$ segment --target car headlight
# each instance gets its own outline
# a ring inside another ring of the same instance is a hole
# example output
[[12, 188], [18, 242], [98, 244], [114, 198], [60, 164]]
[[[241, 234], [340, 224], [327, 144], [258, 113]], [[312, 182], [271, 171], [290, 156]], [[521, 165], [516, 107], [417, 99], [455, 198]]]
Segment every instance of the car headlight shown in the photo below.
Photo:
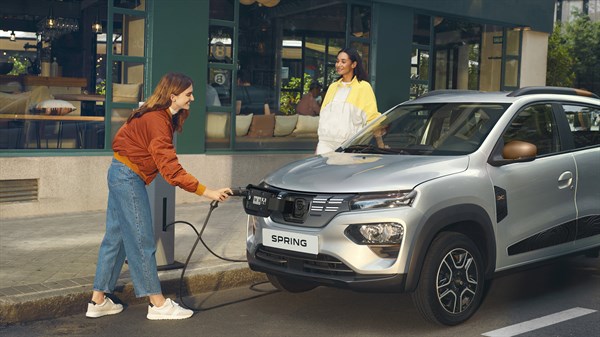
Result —
[[362, 194], [350, 200], [350, 209], [353, 210], [374, 209], [383, 208], [393, 208], [411, 205], [417, 194], [415, 190], [411, 191], [390, 192], [369, 194]]
[[404, 228], [400, 223], [390, 223], [355, 224], [348, 226], [345, 231], [346, 236], [356, 243], [366, 245], [396, 245], [401, 243], [404, 235]]

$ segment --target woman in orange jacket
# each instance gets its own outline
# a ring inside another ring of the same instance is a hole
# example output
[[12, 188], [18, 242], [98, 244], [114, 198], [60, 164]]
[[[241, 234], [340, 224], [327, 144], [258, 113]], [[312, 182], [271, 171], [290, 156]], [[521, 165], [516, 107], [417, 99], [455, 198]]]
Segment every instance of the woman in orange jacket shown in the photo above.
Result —
[[203, 185], [180, 165], [173, 144], [173, 135], [175, 131], [181, 132], [184, 122], [189, 115], [190, 102], [194, 101], [192, 80], [188, 76], [177, 73], [168, 73], [159, 82], [153, 93], [141, 107], [133, 111], [127, 122], [119, 129], [112, 143], [114, 157], [108, 172], [108, 186], [109, 190], [106, 223], [106, 232], [100, 247], [92, 297], [85, 316], [94, 318], [118, 313], [123, 310], [123, 305], [115, 303], [104, 294], [114, 292], [116, 283], [126, 257], [134, 286], [136, 297], [149, 297], [149, 303], [147, 318], [152, 320], [163, 319], [184, 319], [192, 316], [193, 311], [181, 307], [173, 301], [163, 296], [158, 276], [155, 255], [156, 249], [149, 200], [145, 186], [151, 183], [158, 173], [170, 184], [212, 200], [225, 201], [231, 193], [230, 188], [210, 189]]

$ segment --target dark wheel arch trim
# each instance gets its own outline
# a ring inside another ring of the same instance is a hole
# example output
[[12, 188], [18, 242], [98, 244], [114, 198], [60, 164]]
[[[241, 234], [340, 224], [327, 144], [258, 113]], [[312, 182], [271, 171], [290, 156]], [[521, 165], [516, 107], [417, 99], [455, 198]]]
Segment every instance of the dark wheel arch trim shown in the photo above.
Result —
[[[485, 265], [485, 278], [491, 278], [495, 270], [496, 252], [496, 247], [495, 236], [492, 222], [483, 208], [477, 205], [471, 204], [463, 204], [448, 207], [440, 210], [430, 215], [420, 227], [422, 229], [418, 234], [414, 243], [413, 247], [417, 247], [411, 257], [408, 270], [405, 290], [409, 292], [415, 290], [419, 280], [426, 253], [434, 238], [440, 231], [451, 228], [456, 224], [468, 222], [477, 224], [479, 230], [483, 231], [485, 243], [481, 244], [474, 240], [479, 247], [486, 249], [480, 253], [485, 256], [486, 267]], [[469, 236], [469, 232], [464, 234]]]

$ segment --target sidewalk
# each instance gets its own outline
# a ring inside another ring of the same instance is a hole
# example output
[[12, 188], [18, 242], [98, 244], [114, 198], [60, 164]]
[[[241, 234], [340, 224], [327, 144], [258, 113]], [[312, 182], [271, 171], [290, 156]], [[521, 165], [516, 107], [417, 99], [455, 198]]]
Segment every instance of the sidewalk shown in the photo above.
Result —
[[[98, 249], [104, 234], [105, 212], [101, 211], [82, 214], [69, 214], [39, 218], [25, 218], [0, 221], [0, 324], [23, 322], [81, 313], [83, 315], [90, 296], [95, 272]], [[251, 272], [245, 263], [223, 261], [213, 256], [199, 243], [186, 270], [185, 294], [190, 294], [242, 285], [264, 280], [262, 274]], [[245, 260], [246, 216], [239, 198], [232, 198], [217, 207], [213, 212], [203, 235], [204, 242], [217, 254], [232, 259]], [[176, 206], [175, 221], [189, 221], [200, 231], [210, 207], [208, 202]], [[184, 224], [177, 224], [175, 230], [175, 261], [184, 263], [197, 237], [193, 229]], [[115, 295], [128, 304], [140, 303], [146, 299], [135, 299], [126, 264], [119, 280]], [[164, 294], [174, 298], [179, 291], [179, 281], [182, 269], [159, 271]]]

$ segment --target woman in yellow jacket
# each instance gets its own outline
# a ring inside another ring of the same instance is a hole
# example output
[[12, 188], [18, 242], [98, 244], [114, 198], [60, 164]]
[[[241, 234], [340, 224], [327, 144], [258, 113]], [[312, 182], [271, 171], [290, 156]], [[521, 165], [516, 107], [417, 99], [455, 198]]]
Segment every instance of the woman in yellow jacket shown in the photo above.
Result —
[[322, 154], [336, 150], [340, 145], [367, 124], [380, 115], [377, 106], [376, 98], [371, 86], [367, 79], [367, 74], [363, 66], [361, 57], [355, 48], [345, 48], [338, 52], [336, 63], [336, 71], [341, 77], [329, 86], [321, 108], [318, 132], [319, 140], [315, 154]]

